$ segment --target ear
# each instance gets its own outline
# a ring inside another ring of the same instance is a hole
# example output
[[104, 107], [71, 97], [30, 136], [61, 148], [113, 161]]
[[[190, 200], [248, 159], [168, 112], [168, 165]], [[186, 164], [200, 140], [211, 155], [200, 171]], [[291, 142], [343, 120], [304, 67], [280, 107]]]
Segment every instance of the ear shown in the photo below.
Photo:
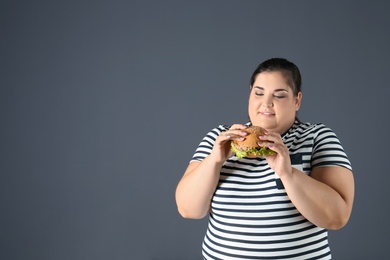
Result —
[[297, 96], [296, 98], [295, 96], [295, 110], [298, 111], [301, 105], [302, 96], [302, 92], [299, 92]]

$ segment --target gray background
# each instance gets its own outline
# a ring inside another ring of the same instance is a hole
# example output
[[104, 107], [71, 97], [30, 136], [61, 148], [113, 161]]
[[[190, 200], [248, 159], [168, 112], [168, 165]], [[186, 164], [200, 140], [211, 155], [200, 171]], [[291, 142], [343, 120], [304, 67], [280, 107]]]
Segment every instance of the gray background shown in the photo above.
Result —
[[201, 243], [206, 227], [206, 220], [183, 220], [177, 212], [174, 197], [175, 188], [201, 138], [216, 125], [246, 122], [249, 77], [259, 62], [271, 57], [287, 57], [299, 66], [303, 76], [303, 102], [299, 116], [304, 121], [325, 123], [337, 133], [353, 165], [356, 182], [356, 198], [353, 214], [347, 226], [340, 230], [329, 232], [334, 259], [388, 259], [389, 205], [388, 129], [390, 18], [388, 1], [86, 1], [15, 1], [3, 0], [0, 4], [0, 114], [1, 118], [0, 169], [0, 259], [80, 260], [91, 259], [142, 259], [151, 260], [200, 259]]

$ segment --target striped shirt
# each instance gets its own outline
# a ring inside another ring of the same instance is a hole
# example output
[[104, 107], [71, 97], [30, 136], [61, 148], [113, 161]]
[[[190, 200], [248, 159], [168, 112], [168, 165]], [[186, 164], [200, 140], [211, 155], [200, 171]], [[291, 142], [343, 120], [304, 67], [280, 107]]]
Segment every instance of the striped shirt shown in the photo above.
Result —
[[[203, 255], [204, 259], [327, 259], [331, 259], [327, 230], [316, 226], [303, 217], [289, 199], [279, 178], [269, 166], [264, 158], [238, 158], [234, 156], [226, 161], [221, 169], [219, 183], [212, 199], [208, 226], [202, 246]], [[333, 131], [322, 124], [296, 123], [281, 137], [289, 150], [292, 166], [308, 174], [314, 167], [336, 165], [351, 169], [351, 165], [337, 137]], [[221, 125], [205, 135], [191, 160], [195, 161], [201, 161], [210, 154], [215, 140], [227, 128]]]

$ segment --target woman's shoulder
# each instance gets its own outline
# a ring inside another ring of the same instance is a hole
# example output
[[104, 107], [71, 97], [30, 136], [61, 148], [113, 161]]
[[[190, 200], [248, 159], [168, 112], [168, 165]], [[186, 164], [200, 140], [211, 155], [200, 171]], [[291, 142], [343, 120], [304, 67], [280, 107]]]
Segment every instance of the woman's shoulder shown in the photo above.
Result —
[[318, 136], [324, 133], [332, 133], [333, 135], [333, 131], [323, 123], [300, 122], [299, 122], [295, 122], [288, 132], [284, 135], [283, 135], [285, 139], [294, 138], [312, 138], [316, 136]]
[[204, 139], [209, 139], [214, 140], [223, 132], [228, 130], [229, 129], [229, 125], [221, 124], [219, 125], [218, 125], [213, 128], [209, 129], [205, 136], [204, 135]]
[[306, 122], [300, 122], [302, 123], [295, 122], [292, 128], [293, 131], [298, 131], [302, 132], [313, 131], [325, 130], [326, 129], [330, 130], [330, 128], [325, 125], [326, 124], [320, 122], [316, 123]]

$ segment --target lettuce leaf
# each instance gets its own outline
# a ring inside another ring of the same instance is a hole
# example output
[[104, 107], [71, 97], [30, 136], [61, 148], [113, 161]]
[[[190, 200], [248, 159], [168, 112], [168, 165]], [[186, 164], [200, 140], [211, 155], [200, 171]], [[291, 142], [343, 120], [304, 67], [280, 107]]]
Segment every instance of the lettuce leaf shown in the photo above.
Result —
[[276, 153], [276, 152], [266, 147], [255, 148], [251, 148], [245, 151], [241, 151], [236, 148], [235, 149], [234, 143], [232, 140], [231, 144], [231, 148], [232, 150], [238, 158], [243, 158], [247, 157], [247, 154], [250, 154], [258, 156], [262, 156], [275, 155]]

